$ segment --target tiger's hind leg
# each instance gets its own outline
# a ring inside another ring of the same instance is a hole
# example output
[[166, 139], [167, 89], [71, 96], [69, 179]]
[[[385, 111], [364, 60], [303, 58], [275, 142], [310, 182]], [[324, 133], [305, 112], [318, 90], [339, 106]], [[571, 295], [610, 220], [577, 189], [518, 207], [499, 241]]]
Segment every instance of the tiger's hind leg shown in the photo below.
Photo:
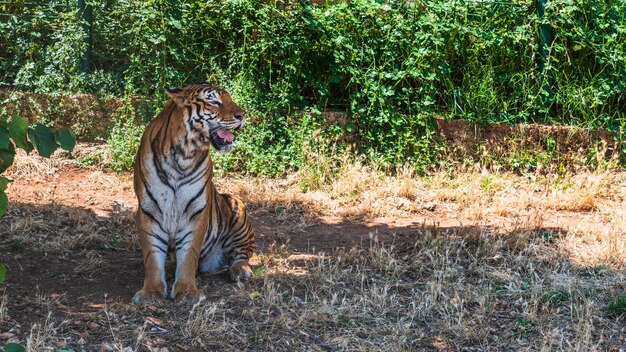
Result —
[[224, 199], [229, 203], [233, 220], [230, 223], [229, 236], [224, 242], [224, 247], [229, 263], [228, 273], [232, 280], [237, 282], [247, 280], [253, 275], [249, 262], [255, 250], [255, 243], [254, 232], [243, 202], [238, 198], [225, 194]]
[[252, 270], [247, 260], [241, 261], [236, 264], [232, 265], [228, 270], [229, 275], [232, 280], [236, 282], [248, 280], [252, 275]]

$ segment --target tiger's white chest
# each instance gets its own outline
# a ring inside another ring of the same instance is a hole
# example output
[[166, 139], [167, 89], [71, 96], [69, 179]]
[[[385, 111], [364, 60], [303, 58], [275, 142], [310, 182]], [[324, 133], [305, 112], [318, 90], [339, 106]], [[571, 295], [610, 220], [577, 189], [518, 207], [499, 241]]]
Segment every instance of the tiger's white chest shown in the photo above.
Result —
[[173, 173], [164, 181], [159, 176], [154, 166], [148, 168], [152, 173], [151, 180], [148, 191], [143, 196], [141, 201], [143, 205], [150, 208], [152, 214], [154, 214], [159, 225], [155, 232], [163, 232], [170, 241], [179, 237], [190, 231], [190, 218], [200, 210], [204, 208], [206, 204], [206, 194], [205, 189], [206, 185], [204, 177], [193, 177], [200, 175], [201, 167], [195, 174], [188, 177], [178, 177], [174, 171], [164, 167], [163, 171]]
[[[197, 182], [196, 184], [188, 186], [183, 186], [174, 191], [167, 187], [160, 187], [157, 201], [162, 205], [163, 210], [162, 225], [164, 229], [170, 237], [174, 237], [179, 233], [185, 231], [189, 226], [189, 218], [199, 206], [206, 204], [206, 200], [202, 191], [203, 186], [201, 182]], [[198, 193], [202, 194], [194, 198]]]

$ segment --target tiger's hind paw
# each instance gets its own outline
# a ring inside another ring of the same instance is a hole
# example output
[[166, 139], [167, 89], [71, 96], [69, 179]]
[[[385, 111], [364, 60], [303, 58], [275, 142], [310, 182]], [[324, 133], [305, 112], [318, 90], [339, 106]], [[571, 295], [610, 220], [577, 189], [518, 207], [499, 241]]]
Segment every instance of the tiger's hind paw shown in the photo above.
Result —
[[248, 280], [252, 275], [252, 271], [249, 265], [245, 260], [236, 264], [228, 269], [229, 274], [232, 280], [236, 282]]

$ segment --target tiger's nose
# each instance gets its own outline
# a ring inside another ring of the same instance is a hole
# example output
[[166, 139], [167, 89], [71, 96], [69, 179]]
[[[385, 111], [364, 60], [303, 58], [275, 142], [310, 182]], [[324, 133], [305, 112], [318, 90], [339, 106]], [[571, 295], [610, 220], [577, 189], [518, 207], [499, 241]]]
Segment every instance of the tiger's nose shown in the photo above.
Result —
[[234, 118], [239, 121], [242, 121], [245, 115], [245, 113], [240, 113], [238, 114], [234, 114]]

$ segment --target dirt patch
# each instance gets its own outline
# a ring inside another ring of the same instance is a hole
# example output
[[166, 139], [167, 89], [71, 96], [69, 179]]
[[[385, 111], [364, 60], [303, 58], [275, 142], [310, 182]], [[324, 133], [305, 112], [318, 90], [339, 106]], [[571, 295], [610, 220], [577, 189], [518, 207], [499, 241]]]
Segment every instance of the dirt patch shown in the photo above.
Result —
[[[199, 276], [198, 281], [208, 300], [192, 308], [167, 301], [163, 306], [136, 307], [129, 301], [142, 282], [143, 266], [132, 219], [136, 206], [130, 173], [118, 175], [95, 168], [86, 168], [58, 156], [50, 160], [21, 155], [8, 174], [14, 180], [9, 189], [9, 212], [0, 221], [0, 261], [8, 267], [7, 282], [0, 286], [0, 344], [13, 341], [28, 345], [30, 350], [123, 351], [272, 350], [556, 350], [619, 350], [626, 335], [623, 313], [608, 310], [609, 302], [625, 292], [626, 240], [623, 235], [626, 218], [621, 208], [626, 194], [626, 175], [615, 173], [570, 175], [564, 178], [502, 174], [431, 175], [427, 178], [399, 175], [392, 178], [355, 166], [351, 172], [314, 192], [301, 193], [296, 175], [280, 179], [246, 178], [234, 175], [217, 178], [218, 189], [241, 197], [248, 207], [254, 223], [259, 249], [254, 261], [254, 275], [250, 282], [234, 285], [224, 274]], [[168, 282], [172, 283], [172, 261], [168, 261]]]

